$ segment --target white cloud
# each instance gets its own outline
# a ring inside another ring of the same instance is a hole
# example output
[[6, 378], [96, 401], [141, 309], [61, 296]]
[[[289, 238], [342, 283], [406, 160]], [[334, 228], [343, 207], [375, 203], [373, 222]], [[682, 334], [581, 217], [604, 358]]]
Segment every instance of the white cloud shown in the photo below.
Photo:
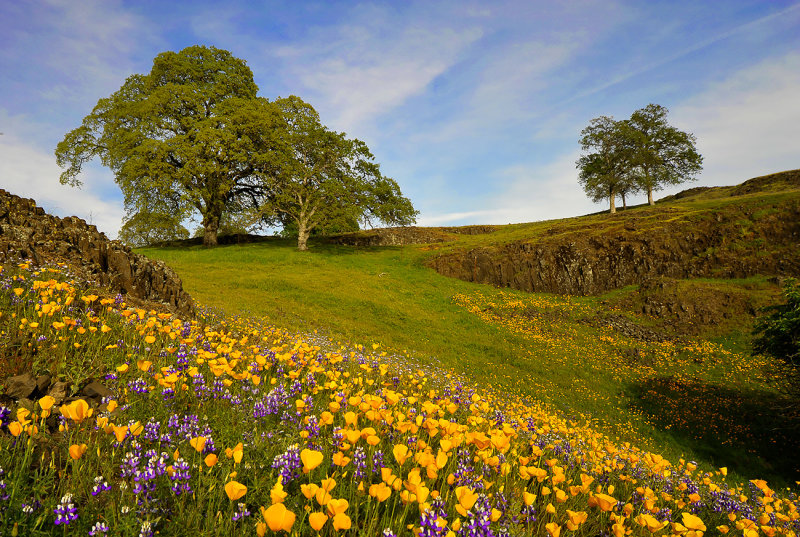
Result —
[[709, 85], [701, 92], [673, 109], [673, 124], [696, 135], [698, 151], [704, 156], [704, 168], [700, 184], [711, 185], [735, 184], [752, 177], [800, 167], [800, 154], [798, 150], [798, 128], [800, 118], [800, 53], [790, 53], [778, 58], [773, 58], [739, 71], [723, 80]]
[[492, 179], [501, 185], [508, 185], [499, 194], [488, 197], [481, 201], [483, 208], [470, 211], [455, 212], [428, 216], [423, 214], [420, 219], [420, 225], [464, 224], [493, 224], [497, 225], [539, 221], [577, 216], [603, 210], [603, 205], [593, 203], [586, 197], [578, 183], [575, 162], [578, 157], [578, 153], [569, 153], [558, 157], [553, 161], [542, 166], [533, 164], [518, 164], [506, 167], [495, 173]]
[[286, 62], [285, 74], [310, 93], [310, 98], [320, 110], [326, 112], [324, 121], [339, 130], [352, 131], [400, 105], [413, 96], [420, 94], [439, 76], [456, 63], [464, 50], [481, 37], [481, 31], [475, 28], [453, 29], [437, 25], [426, 26], [418, 22], [399, 22], [377, 8], [362, 9], [350, 24], [324, 30], [313, 31], [303, 46], [286, 46], [278, 48], [275, 54]]
[[52, 151], [46, 151], [30, 143], [24, 133], [35, 129], [20, 118], [10, 117], [0, 108], [0, 117], [4, 126], [4, 133], [0, 138], [0, 177], [2, 177], [2, 188], [15, 195], [26, 198], [32, 198], [49, 213], [59, 216], [77, 216], [95, 225], [110, 238], [115, 238], [120, 227], [123, 210], [121, 200], [114, 200], [102, 192], [112, 180], [110, 172], [90, 170], [80, 176], [85, 185], [80, 189], [62, 185], [58, 181], [61, 170], [56, 164]]
[[578, 182], [578, 173], [574, 163], [578, 157], [578, 152], [571, 152], [557, 157], [549, 163], [542, 166], [530, 164], [521, 164], [508, 167], [497, 173], [508, 186], [506, 190], [487, 203], [501, 212], [505, 218], [505, 223], [530, 222], [577, 216], [602, 210], [602, 206], [593, 203], [585, 195]]

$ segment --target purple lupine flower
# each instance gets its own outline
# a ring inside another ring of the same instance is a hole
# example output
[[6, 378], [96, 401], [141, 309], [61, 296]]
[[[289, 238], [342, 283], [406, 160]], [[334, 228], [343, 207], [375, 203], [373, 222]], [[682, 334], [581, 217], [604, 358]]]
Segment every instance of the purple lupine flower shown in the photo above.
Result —
[[102, 475], [94, 477], [94, 484], [91, 491], [92, 496], [96, 496], [101, 493], [109, 490], [110, 492], [111, 488]]
[[149, 386], [146, 380], [142, 378], [137, 378], [128, 382], [127, 386], [130, 391], [137, 394], [144, 394], [149, 392]]
[[430, 509], [425, 509], [420, 515], [420, 523], [421, 529], [418, 535], [422, 537], [441, 537], [447, 534], [446, 512], [444, 508], [445, 503], [440, 497], [431, 502]]
[[190, 466], [182, 457], [177, 459], [173, 465], [174, 472], [170, 477], [170, 479], [173, 483], [171, 489], [177, 497], [184, 493], [190, 494], [193, 492], [189, 482], [191, 476], [189, 472]]
[[491, 528], [491, 506], [488, 497], [484, 494], [480, 494], [476, 502], [471, 510], [467, 512], [467, 519], [459, 531], [458, 535], [467, 537], [492, 537], [495, 535]]
[[372, 473], [379, 474], [381, 470], [384, 466], [384, 455], [382, 451], [375, 451], [372, 456]]
[[142, 439], [152, 442], [158, 442], [160, 438], [159, 430], [161, 425], [159, 421], [156, 421], [152, 418], [150, 418], [143, 428]]
[[73, 498], [72, 493], [66, 493], [61, 499], [60, 503], [53, 511], [56, 516], [55, 521], [55, 525], [67, 525], [73, 521], [78, 519], [77, 509], [76, 509], [72, 500]]
[[90, 537], [100, 536], [104, 536], [110, 529], [108, 525], [101, 521], [93, 525], [89, 532]]
[[355, 449], [353, 453], [353, 464], [355, 468], [354, 475], [354, 479], [362, 479], [366, 473], [364, 471], [366, 467], [366, 453], [362, 445], [358, 445]]
[[320, 431], [319, 420], [316, 415], [311, 415], [307, 417], [307, 422], [304, 427], [304, 429], [308, 434], [307, 438], [309, 439], [315, 438], [319, 435]]
[[153, 537], [155, 528], [154, 527], [154, 523], [146, 519], [142, 524], [140, 528], [139, 537]]
[[7, 426], [12, 421], [11, 416], [12, 413], [10, 409], [3, 405], [0, 405], [0, 427]]
[[283, 478], [283, 485], [287, 484], [300, 475], [300, 468], [302, 464], [300, 458], [300, 452], [299, 445], [295, 444], [290, 446], [280, 455], [276, 456], [272, 464], [272, 468], [278, 469], [280, 474]]
[[120, 465], [120, 472], [122, 478], [133, 476], [138, 470], [140, 462], [140, 450], [136, 451], [126, 452]]
[[238, 509], [232, 516], [232, 522], [236, 522], [239, 520], [250, 516], [251, 512], [247, 508], [247, 504], [239, 502], [238, 505]]

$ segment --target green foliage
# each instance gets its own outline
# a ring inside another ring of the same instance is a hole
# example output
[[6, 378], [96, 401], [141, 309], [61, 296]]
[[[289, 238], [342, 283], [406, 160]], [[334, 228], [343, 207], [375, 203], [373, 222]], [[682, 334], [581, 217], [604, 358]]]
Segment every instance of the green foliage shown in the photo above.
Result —
[[[310, 237], [321, 237], [344, 233], [356, 232], [360, 229], [358, 221], [352, 218], [348, 219], [342, 218], [340, 219], [333, 219], [327, 223], [321, 224], [311, 230]], [[290, 220], [283, 225], [280, 236], [284, 238], [288, 238], [297, 239], [299, 234], [299, 228], [295, 220]]]
[[139, 212], [125, 218], [119, 233], [118, 239], [130, 247], [141, 247], [169, 241], [186, 239], [189, 235], [188, 231], [172, 214]]
[[289, 145], [289, 157], [265, 179], [263, 186], [268, 193], [260, 212], [266, 225], [282, 224], [297, 228], [298, 249], [305, 250], [310, 233], [317, 228], [347, 228], [359, 220], [367, 222], [377, 221], [392, 225], [408, 225], [415, 222], [417, 212], [407, 198], [403, 197], [396, 181], [383, 175], [364, 141], [346, 138], [345, 134], [332, 131], [323, 125], [313, 107], [296, 96], [275, 100], [282, 113], [284, 122], [284, 141]]
[[650, 206], [654, 204], [653, 191], [692, 179], [702, 168], [702, 157], [696, 152], [694, 136], [670, 126], [666, 119], [668, 111], [664, 106], [651, 104], [634, 112], [629, 120], [616, 121], [607, 115], [596, 118], [581, 132], [580, 147], [587, 153], [579, 158], [576, 165], [580, 170], [579, 181], [589, 197], [596, 201], [609, 198], [611, 214], [615, 212], [614, 198], [620, 194], [624, 201], [627, 194], [646, 190]]
[[[263, 192], [260, 176], [279, 164], [283, 152], [280, 131], [280, 111], [267, 100], [256, 96], [257, 89], [252, 73], [243, 60], [233, 57], [229, 52], [211, 47], [193, 46], [178, 52], [165, 52], [155, 57], [150, 74], [130, 76], [119, 90], [109, 97], [101, 99], [79, 127], [69, 132], [56, 148], [57, 164], [66, 169], [61, 176], [62, 184], [81, 185], [78, 176], [83, 164], [97, 157], [115, 173], [115, 180], [122, 190], [133, 232], [150, 222], [162, 220], [167, 214], [178, 223], [197, 211], [202, 217], [206, 244], [213, 246], [222, 215], [233, 205], [240, 207], [254, 206]], [[153, 200], [169, 199], [170, 211], [152, 210]]]
[[694, 177], [702, 168], [702, 157], [697, 152], [695, 146], [695, 138], [692, 134], [681, 131], [667, 123], [668, 108], [654, 104], [650, 104], [644, 108], [637, 110], [621, 126], [626, 137], [630, 139], [632, 151], [630, 163], [635, 182], [638, 188], [647, 192], [649, 205], [654, 205], [652, 191], [661, 189], [665, 186], [679, 184]]
[[608, 116], [601, 116], [594, 119], [581, 133], [581, 149], [588, 153], [581, 156], [576, 163], [580, 170], [579, 181], [587, 194], [594, 201], [609, 199], [611, 213], [616, 213], [615, 198], [622, 192], [630, 192], [634, 184], [629, 173], [631, 157], [630, 141], [621, 127], [621, 123]]
[[790, 278], [785, 285], [783, 293], [786, 303], [770, 306], [762, 310], [767, 314], [758, 319], [753, 332], [756, 337], [753, 342], [753, 352], [757, 354], [765, 354], [785, 361], [796, 368], [800, 367], [800, 282]]
[[[292, 331], [318, 330], [336, 341], [378, 341], [385, 349], [403, 350], [425, 362], [439, 363], [484, 385], [494, 387], [516, 397], [532, 397], [576, 415], [589, 414], [604, 424], [605, 430], [625, 440], [650, 441], [663, 454], [688, 457], [734, 468], [753, 476], [778, 475], [780, 471], [768, 468], [790, 444], [761, 442], [763, 416], [748, 415], [745, 423], [734, 410], [741, 401], [781, 401], [770, 372], [782, 362], [728, 352], [717, 344], [708, 344], [702, 336], [685, 338], [679, 346], [642, 342], [611, 331], [605, 323], [586, 320], [621, 314], [606, 297], [567, 297], [494, 288], [445, 277], [425, 267], [425, 259], [432, 252], [425, 246], [357, 248], [314, 242], [315, 256], [302, 255], [289, 240], [209, 249], [197, 247], [147, 249], [141, 253], [167, 262], [180, 274], [185, 287], [199, 303], [236, 315], [251, 314]], [[647, 390], [648, 382], [658, 383], [675, 375], [682, 381], [692, 379], [696, 395], [690, 400], [676, 396], [669, 409]], [[496, 233], [458, 237], [475, 248], [505, 232], [506, 226], [498, 226]], [[721, 386], [735, 397], [716, 402]], [[606, 217], [591, 217], [592, 227], [601, 227]], [[713, 399], [717, 411], [698, 414]], [[458, 295], [470, 298], [474, 308], [453, 299]], [[634, 315], [635, 322], [645, 324], [648, 316]], [[639, 349], [642, 353], [631, 356], [629, 349]], [[756, 445], [758, 456], [747, 451]], [[552, 224], [539, 227], [543, 234]]]

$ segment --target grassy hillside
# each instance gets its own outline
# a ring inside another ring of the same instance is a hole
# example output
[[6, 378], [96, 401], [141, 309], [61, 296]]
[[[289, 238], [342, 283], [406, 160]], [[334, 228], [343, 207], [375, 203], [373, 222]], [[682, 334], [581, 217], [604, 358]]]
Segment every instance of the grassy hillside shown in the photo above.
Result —
[[[186, 288], [201, 304], [232, 314], [251, 315], [290, 329], [319, 330], [338, 341], [375, 342], [394, 352], [405, 353], [428, 363], [437, 363], [514, 397], [530, 396], [577, 418], [590, 418], [616, 437], [629, 440], [674, 457], [684, 456], [712, 466], [726, 466], [746, 477], [765, 476], [779, 480], [790, 479], [798, 467], [792, 452], [800, 446], [783, 424], [785, 400], [777, 391], [784, 377], [779, 364], [747, 356], [741, 334], [748, 329], [746, 318], [730, 321], [731, 333], [715, 334], [713, 342], [699, 335], [680, 340], [644, 341], [609, 327], [608, 315], [621, 315], [637, 326], [654, 325], [655, 320], [623, 310], [618, 306], [636, 292], [633, 288], [598, 297], [561, 297], [496, 289], [446, 278], [423, 266], [430, 251], [426, 246], [387, 247], [356, 249], [319, 243], [309, 252], [297, 252], [291, 242], [274, 242], [207, 249], [199, 247], [143, 250], [146, 255], [167, 261], [183, 277]], [[747, 286], [751, 300], [767, 304], [779, 293], [776, 285], [759, 278], [748, 282], [710, 281], [707, 285], [736, 290]]]

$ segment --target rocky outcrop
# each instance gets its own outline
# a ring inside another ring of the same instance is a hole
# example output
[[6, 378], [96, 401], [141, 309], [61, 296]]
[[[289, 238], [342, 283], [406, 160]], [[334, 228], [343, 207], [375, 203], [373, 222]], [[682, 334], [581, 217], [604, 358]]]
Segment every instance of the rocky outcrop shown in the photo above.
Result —
[[537, 238], [500, 245], [446, 253], [430, 260], [427, 264], [444, 275], [465, 280], [528, 291], [580, 295], [596, 294], [634, 284], [656, 277], [685, 278], [709, 277], [724, 278], [743, 278], [758, 274], [791, 276], [800, 274], [800, 199], [795, 198], [769, 204], [730, 204], [718, 210], [686, 211], [659, 207], [600, 217], [581, 225], [574, 222], [556, 225]]
[[194, 316], [194, 305], [190, 296], [183, 290], [181, 281], [175, 272], [162, 262], [154, 261], [133, 252], [126, 246], [116, 241], [111, 241], [95, 227], [76, 217], [59, 218], [48, 214], [32, 200], [18, 197], [0, 189], [0, 259], [30, 259], [37, 264], [62, 262], [68, 265], [81, 276], [101, 287], [106, 287], [136, 300], [160, 304], [186, 317]]

